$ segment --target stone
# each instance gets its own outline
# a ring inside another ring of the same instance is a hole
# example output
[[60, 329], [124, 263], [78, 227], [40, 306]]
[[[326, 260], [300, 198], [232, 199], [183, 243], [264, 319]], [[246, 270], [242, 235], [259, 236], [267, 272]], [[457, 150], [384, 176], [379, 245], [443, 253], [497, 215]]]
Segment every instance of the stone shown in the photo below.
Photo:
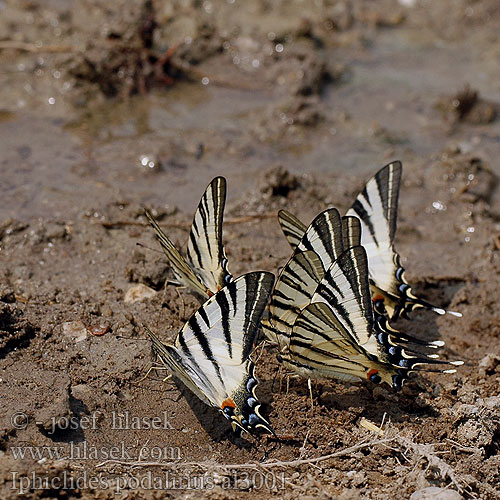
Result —
[[76, 342], [84, 341], [87, 337], [87, 329], [84, 324], [80, 321], [69, 321], [71, 322], [66, 322], [62, 324], [63, 334], [71, 338]]
[[154, 297], [156, 295], [156, 291], [149, 287], [143, 284], [138, 284], [129, 288], [126, 293], [124, 299], [125, 303], [133, 303]]
[[429, 487], [416, 491], [410, 496], [410, 500], [463, 500], [463, 497], [455, 490], [450, 489], [446, 488], [434, 487]]

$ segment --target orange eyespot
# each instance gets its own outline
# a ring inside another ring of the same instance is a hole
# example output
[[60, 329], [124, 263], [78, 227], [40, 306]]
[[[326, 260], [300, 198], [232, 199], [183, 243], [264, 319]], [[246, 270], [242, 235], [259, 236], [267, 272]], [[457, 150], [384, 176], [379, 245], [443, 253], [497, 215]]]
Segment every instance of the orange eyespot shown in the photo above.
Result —
[[370, 380], [370, 378], [374, 375], [378, 374], [378, 370], [371, 368], [373, 369], [370, 369], [367, 373], [367, 379]]
[[212, 297], [214, 295], [213, 292], [207, 289], [207, 293], [208, 297]]
[[221, 408], [223, 411], [226, 407], [235, 408], [236, 406], [234, 402], [231, 398], [226, 398], [222, 403]]
[[381, 294], [377, 294], [372, 297], [372, 301], [375, 302], [381, 300], [382, 300], [383, 302], [384, 298]]

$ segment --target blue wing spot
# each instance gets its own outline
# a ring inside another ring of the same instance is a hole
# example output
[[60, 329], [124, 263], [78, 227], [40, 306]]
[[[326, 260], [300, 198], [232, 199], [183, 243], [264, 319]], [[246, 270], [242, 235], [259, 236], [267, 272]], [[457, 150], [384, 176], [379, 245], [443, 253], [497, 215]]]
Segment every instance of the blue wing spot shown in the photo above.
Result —
[[251, 397], [247, 399], [247, 403], [250, 408], [252, 408], [257, 404], [257, 400], [255, 398]]

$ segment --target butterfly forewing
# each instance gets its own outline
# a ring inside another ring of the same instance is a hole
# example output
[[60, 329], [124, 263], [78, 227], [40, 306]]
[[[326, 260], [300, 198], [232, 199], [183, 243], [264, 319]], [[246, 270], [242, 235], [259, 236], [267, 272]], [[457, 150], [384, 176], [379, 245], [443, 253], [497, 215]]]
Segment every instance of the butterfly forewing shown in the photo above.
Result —
[[296, 251], [313, 251], [317, 254], [326, 270], [343, 250], [342, 223], [340, 215], [337, 209], [331, 208], [322, 212], [315, 218], [306, 231], [297, 247]]
[[361, 225], [360, 221], [357, 217], [351, 216], [342, 216], [342, 229], [343, 245], [343, 249], [346, 250], [353, 247], [361, 245]]
[[[248, 357], [253, 347], [256, 334], [274, 279], [273, 275], [269, 273], [250, 273], [241, 277], [222, 289], [207, 301], [200, 308], [188, 321], [179, 334], [174, 345], [185, 354], [188, 358], [196, 360], [206, 374], [211, 373], [210, 379], [224, 387], [228, 384], [224, 372], [228, 372], [229, 378], [234, 378], [230, 372], [234, 371], [236, 365], [241, 365]], [[230, 387], [225, 388], [230, 391]]]
[[324, 274], [324, 271], [320, 259], [314, 251], [296, 252], [283, 269], [279, 277], [273, 292], [269, 308], [270, 314], [270, 323], [283, 335], [289, 335], [293, 326], [295, 320], [301, 309], [310, 303], [313, 294]]
[[372, 336], [374, 318], [368, 279], [368, 267], [366, 253], [362, 246], [358, 246], [344, 251], [326, 273], [312, 298], [312, 302], [323, 302], [329, 305], [334, 311], [337, 319], [356, 342], [362, 345], [375, 342]]
[[302, 223], [299, 219], [289, 212], [285, 210], [280, 210], [278, 214], [278, 219], [282, 230], [287, 240], [294, 250], [298, 246], [303, 236], [307, 229], [307, 226]]
[[393, 241], [397, 225], [397, 213], [402, 167], [400, 162], [393, 162], [384, 167], [371, 179], [367, 183], [363, 191], [359, 194], [347, 215], [357, 216], [361, 223], [361, 243], [368, 255], [370, 276], [376, 286], [391, 294], [398, 295], [396, 276], [397, 269], [394, 256]]
[[222, 233], [223, 213], [226, 197], [226, 180], [222, 177], [215, 177], [207, 188], [195, 213], [187, 246], [187, 254], [189, 262], [202, 282], [214, 293], [229, 282], [232, 278], [227, 269], [227, 261], [222, 241]]

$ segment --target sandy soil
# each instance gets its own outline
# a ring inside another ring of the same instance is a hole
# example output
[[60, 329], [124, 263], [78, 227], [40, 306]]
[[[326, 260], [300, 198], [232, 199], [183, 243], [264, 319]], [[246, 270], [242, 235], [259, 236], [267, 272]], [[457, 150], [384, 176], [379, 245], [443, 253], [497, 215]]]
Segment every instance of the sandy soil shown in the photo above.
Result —
[[[405, 498], [427, 487], [448, 488], [447, 498], [498, 498], [500, 418], [499, 377], [500, 194], [499, 49], [500, 8], [495, 0], [335, 1], [235, 1], [113, 2], [27, 1], [0, 1], [0, 246], [0, 498], [59, 498], [269, 498]], [[397, 325], [416, 336], [445, 340], [442, 357], [466, 361], [456, 375], [430, 374], [413, 378], [399, 395], [379, 386], [324, 381], [313, 384], [314, 408], [310, 407], [306, 382], [281, 373], [274, 348], [262, 344], [256, 347], [258, 394], [275, 431], [290, 440], [236, 439], [222, 417], [156, 371], [143, 378], [154, 359], [141, 324], [147, 324], [164, 338], [173, 338], [198, 303], [189, 293], [163, 285], [171, 273], [162, 254], [135, 244], [158, 247], [142, 215], [143, 205], [155, 210], [173, 240], [183, 246], [197, 200], [212, 177], [225, 174], [229, 187], [224, 237], [233, 275], [259, 269], [277, 272], [291, 253], [274, 216], [283, 206], [307, 221], [329, 204], [346, 211], [365, 180], [390, 159], [403, 159], [404, 171], [397, 242], [410, 281], [427, 300], [463, 313], [462, 319], [422, 312]], [[125, 302], [125, 292], [142, 283], [151, 289], [142, 301]], [[366, 428], [366, 420], [384, 429], [381, 435]]]

